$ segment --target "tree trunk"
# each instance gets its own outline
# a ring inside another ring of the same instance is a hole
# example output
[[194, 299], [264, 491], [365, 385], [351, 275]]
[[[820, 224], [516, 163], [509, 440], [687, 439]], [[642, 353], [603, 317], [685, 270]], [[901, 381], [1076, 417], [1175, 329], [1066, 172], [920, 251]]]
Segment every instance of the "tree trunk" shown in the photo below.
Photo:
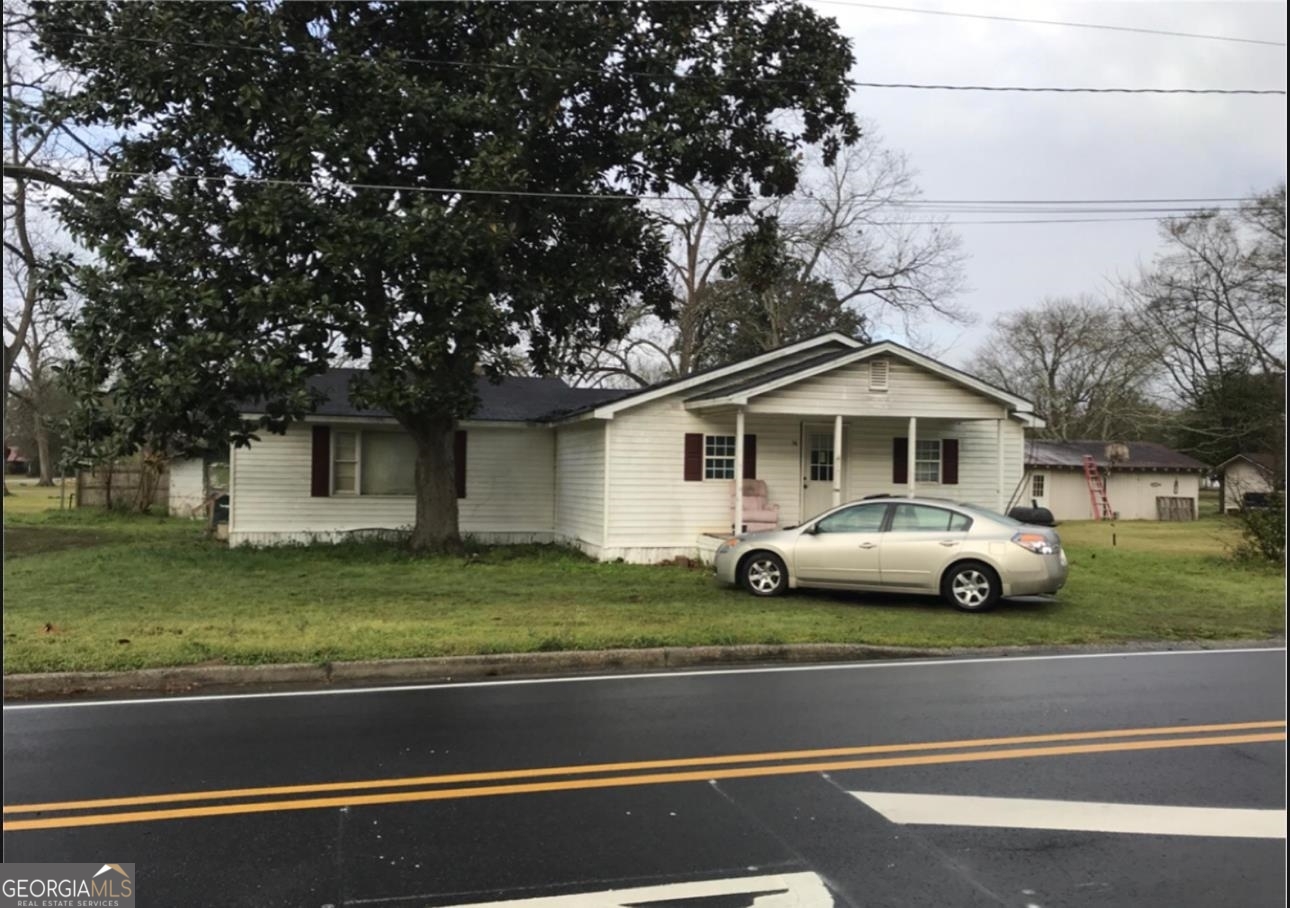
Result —
[[416, 500], [415, 521], [409, 542], [411, 549], [420, 552], [461, 550], [461, 542], [458, 523], [458, 508], [454, 453], [455, 421], [450, 418], [431, 418], [403, 424], [414, 440], [417, 452], [415, 471]]
[[[3, 386], [0, 399], [0, 403], [7, 409], [9, 401], [9, 393], [11, 370], [11, 355], [9, 349], [6, 345], [3, 349]], [[13, 494], [7, 487], [7, 472], [8, 466], [7, 461], [0, 461], [0, 485], [3, 489], [3, 497], [8, 497]]]
[[35, 418], [35, 435], [39, 465], [39, 478], [36, 486], [53, 487], [54, 466], [52, 462], [49, 432], [44, 420], [38, 413]]

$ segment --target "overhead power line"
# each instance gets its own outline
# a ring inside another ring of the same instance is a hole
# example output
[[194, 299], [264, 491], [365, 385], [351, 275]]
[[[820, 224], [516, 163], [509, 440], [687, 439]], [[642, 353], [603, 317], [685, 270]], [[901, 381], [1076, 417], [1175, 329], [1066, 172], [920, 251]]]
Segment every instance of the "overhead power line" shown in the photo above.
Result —
[[[1123, 221], [1154, 221], [1206, 211], [1234, 211], [1239, 205], [1170, 205], [1166, 207], [1074, 207], [1080, 205], [1163, 201], [1168, 202], [1189, 200], [1083, 200], [1062, 202], [1063, 207], [1033, 208], [1034, 204], [1054, 204], [1040, 200], [1016, 200], [1004, 203], [1020, 207], [1003, 207], [997, 202], [974, 200], [914, 201], [882, 203], [895, 209], [925, 216], [939, 214], [950, 216], [977, 214], [1073, 215], [1081, 217], [1027, 217], [1019, 219], [957, 220], [896, 220], [866, 221], [869, 226], [947, 226], [1005, 224], [1104, 223]], [[333, 188], [349, 191], [386, 191], [450, 195], [631, 202], [694, 202], [692, 196], [638, 195], [627, 193], [581, 193], [499, 189], [484, 189], [336, 181]], [[110, 169], [105, 175], [126, 176], [174, 181], [231, 181], [260, 185], [290, 186], [312, 189], [329, 188], [319, 182], [245, 176], [236, 174], [179, 174]], [[786, 197], [782, 201], [821, 204], [824, 200], [808, 196]], [[1248, 200], [1248, 196], [1193, 200], [1229, 202]], [[777, 201], [772, 198], [742, 197], [722, 201]], [[1127, 217], [1082, 217], [1089, 214], [1131, 215]], [[1150, 217], [1136, 216], [1143, 213], [1155, 213]]]
[[1287, 47], [1285, 42], [1235, 36], [1183, 32], [1151, 28], [1018, 17], [917, 8], [861, 2], [854, 0], [814, 0], [819, 3], [830, 5], [942, 16], [1019, 23], [1126, 32], [1173, 37], [1234, 42], [1279, 47]]
[[1286, 95], [1286, 89], [1213, 89], [1118, 87], [1063, 87], [1041, 86], [1000, 86], [900, 83], [850, 82], [852, 86], [874, 88], [960, 91], [1054, 93], [1125, 94], [1190, 95]]
[[[815, 84], [817, 80], [682, 73], [654, 73], [635, 71], [608, 72], [595, 68], [554, 66], [400, 57], [381, 60], [400, 65], [503, 71], [527, 71], [590, 76], [613, 75], [636, 79], [758, 84]], [[1223, 95], [1286, 95], [1286, 89], [1100, 87], [1002, 86], [856, 81], [847, 79], [846, 84], [851, 88], [1084, 94]], [[49, 34], [58, 34], [92, 40], [134, 42], [152, 46], [167, 45], [239, 50], [266, 55], [293, 55], [332, 60], [349, 60], [366, 63], [375, 62], [370, 58], [346, 54], [296, 49], [268, 48], [245, 44], [175, 39], [159, 39], [128, 35], [110, 34], [94, 35], [82, 32], [51, 30]]]

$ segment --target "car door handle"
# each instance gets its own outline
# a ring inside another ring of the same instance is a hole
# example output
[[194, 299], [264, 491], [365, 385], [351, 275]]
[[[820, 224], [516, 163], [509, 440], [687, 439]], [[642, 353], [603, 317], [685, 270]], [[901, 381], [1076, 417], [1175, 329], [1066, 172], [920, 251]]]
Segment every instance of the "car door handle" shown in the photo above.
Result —
[[948, 547], [952, 547], [958, 545], [958, 541], [954, 540], [943, 540], [938, 543], [942, 546]]
[[875, 548], [878, 544], [871, 542], [866, 542], [859, 544], [858, 548], [865, 549], [870, 549]]

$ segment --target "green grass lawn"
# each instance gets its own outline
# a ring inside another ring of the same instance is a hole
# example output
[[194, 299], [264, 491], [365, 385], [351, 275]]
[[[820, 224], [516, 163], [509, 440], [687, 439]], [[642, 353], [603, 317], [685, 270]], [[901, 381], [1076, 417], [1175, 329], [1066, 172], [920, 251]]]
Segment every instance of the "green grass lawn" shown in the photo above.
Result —
[[1284, 579], [1281, 571], [1245, 566], [1224, 558], [1235, 530], [1219, 517], [1181, 525], [1149, 522], [1073, 523], [1060, 527], [1073, 565], [1068, 586], [1053, 602], [1009, 603], [983, 615], [962, 614], [933, 599], [865, 594], [795, 594], [768, 601], [716, 586], [708, 570], [600, 563], [551, 546], [499, 547], [468, 556], [413, 557], [380, 543], [233, 551], [205, 537], [196, 523], [156, 517], [123, 517], [98, 511], [14, 510], [5, 499], [5, 673], [223, 663], [260, 663], [674, 645], [831, 642], [933, 647], [1269, 637], [1284, 633]]

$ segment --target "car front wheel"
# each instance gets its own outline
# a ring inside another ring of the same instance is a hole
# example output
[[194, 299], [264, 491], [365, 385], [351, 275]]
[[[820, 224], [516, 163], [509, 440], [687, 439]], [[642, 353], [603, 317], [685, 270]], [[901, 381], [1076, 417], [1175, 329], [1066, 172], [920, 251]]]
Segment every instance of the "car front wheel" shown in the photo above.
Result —
[[785, 564], [778, 556], [768, 552], [758, 552], [746, 557], [741, 566], [740, 577], [742, 584], [747, 591], [758, 596], [774, 596], [782, 594], [787, 588], [787, 572]]
[[987, 565], [977, 562], [967, 562], [953, 566], [943, 579], [941, 590], [942, 595], [950, 604], [963, 611], [977, 612], [988, 610], [996, 604], [1001, 595], [1001, 584], [997, 574]]

